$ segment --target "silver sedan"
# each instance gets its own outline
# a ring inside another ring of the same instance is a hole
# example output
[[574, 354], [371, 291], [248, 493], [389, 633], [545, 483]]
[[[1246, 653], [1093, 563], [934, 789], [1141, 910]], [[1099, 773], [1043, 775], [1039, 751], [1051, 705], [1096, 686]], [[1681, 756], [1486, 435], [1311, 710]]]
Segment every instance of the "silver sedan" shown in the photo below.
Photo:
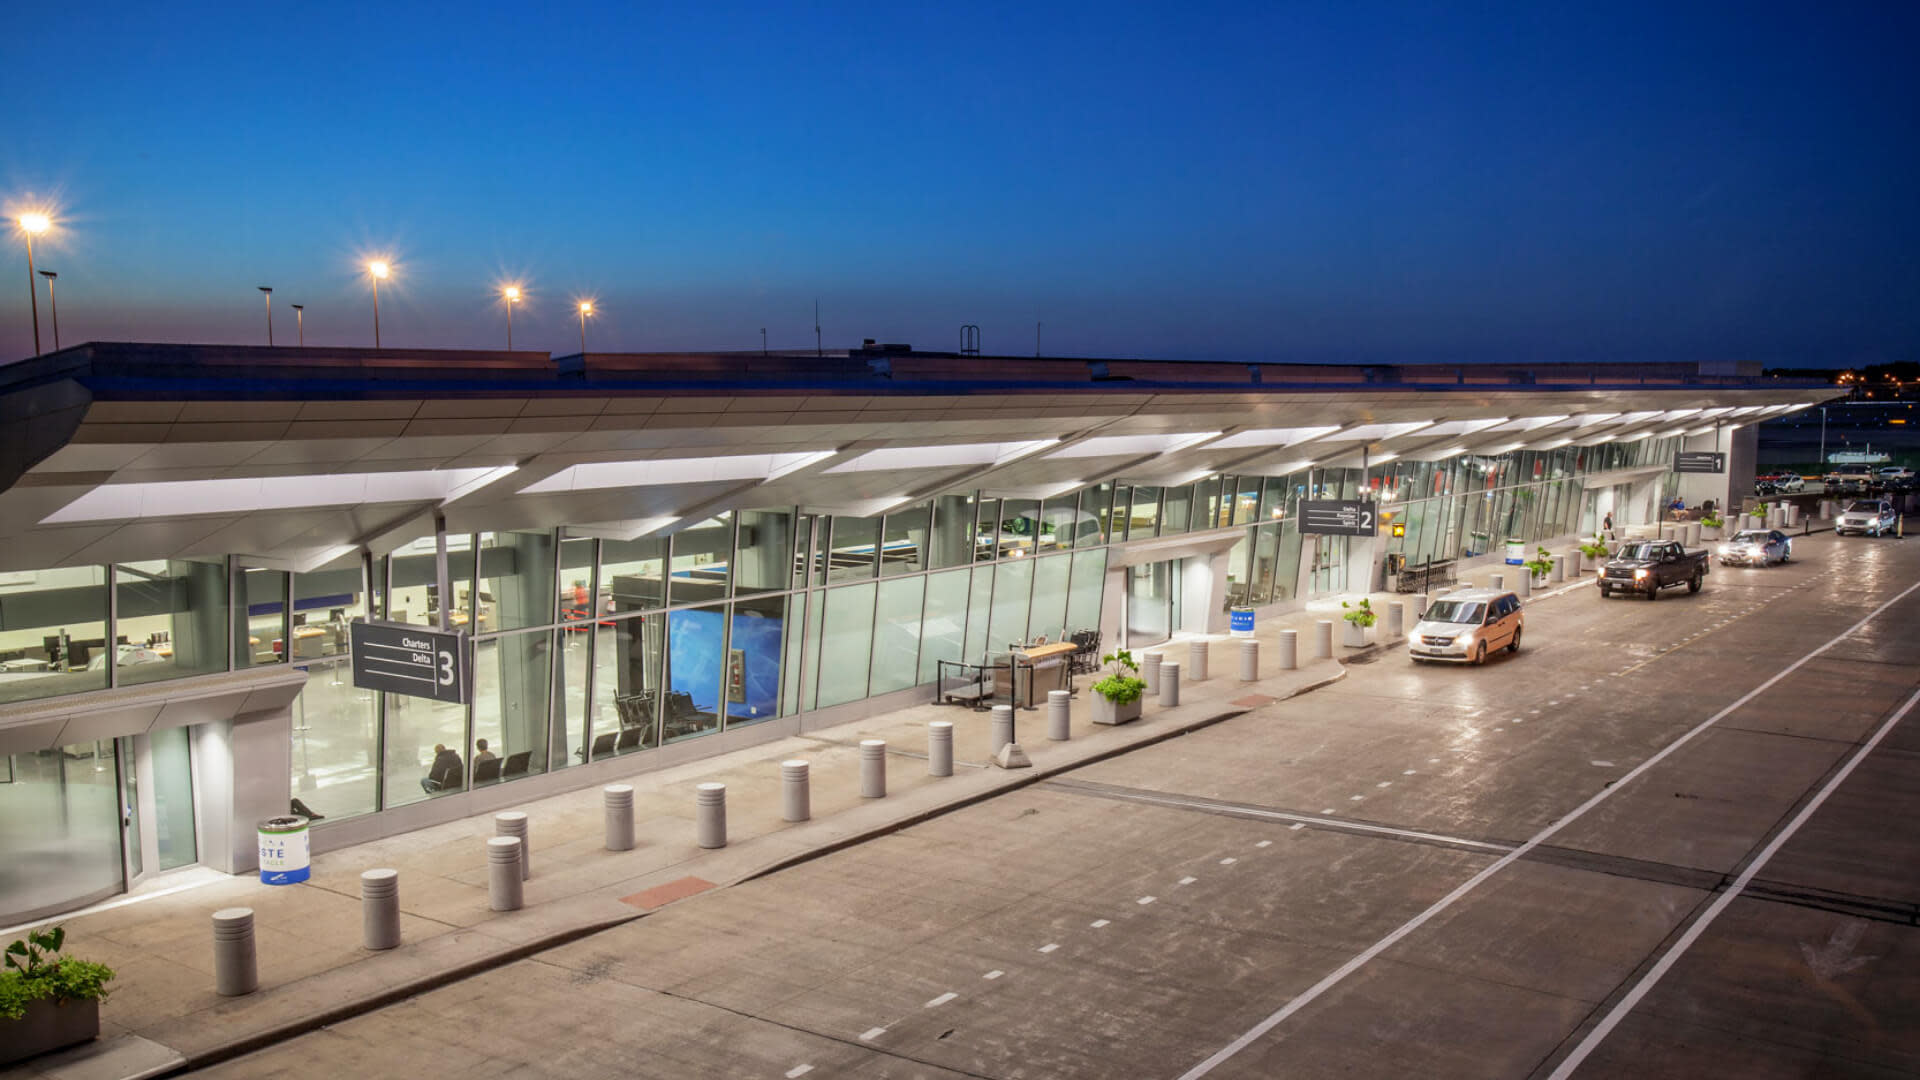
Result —
[[1791, 556], [1792, 539], [1778, 530], [1742, 530], [1718, 547], [1717, 558], [1724, 565], [1768, 565], [1775, 562], [1786, 563]]

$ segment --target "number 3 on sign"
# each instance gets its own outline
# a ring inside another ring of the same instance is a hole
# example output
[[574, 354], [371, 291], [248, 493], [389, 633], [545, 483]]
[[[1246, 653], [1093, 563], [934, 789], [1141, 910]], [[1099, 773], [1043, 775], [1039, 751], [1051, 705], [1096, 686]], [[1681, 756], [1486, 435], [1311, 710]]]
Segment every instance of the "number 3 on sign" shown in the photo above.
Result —
[[454, 657], [451, 651], [441, 649], [438, 653], [439, 661], [438, 685], [445, 686], [451, 686], [454, 681]]

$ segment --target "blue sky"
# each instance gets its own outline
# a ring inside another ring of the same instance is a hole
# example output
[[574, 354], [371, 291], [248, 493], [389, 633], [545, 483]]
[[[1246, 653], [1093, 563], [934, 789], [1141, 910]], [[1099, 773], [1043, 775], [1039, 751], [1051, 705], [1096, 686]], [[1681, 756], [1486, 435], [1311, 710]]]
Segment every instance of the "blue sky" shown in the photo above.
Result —
[[[277, 339], [292, 338], [291, 302], [307, 304], [309, 344], [371, 344], [371, 304], [356, 266], [364, 253], [392, 253], [398, 277], [381, 295], [386, 345], [499, 346], [505, 337], [496, 284], [523, 279], [532, 299], [515, 310], [517, 346], [577, 350], [574, 297], [597, 299], [596, 349], [736, 348], [809, 345], [816, 296], [830, 347], [870, 337], [952, 348], [960, 323], [981, 324], [988, 352], [1029, 353], [1040, 320], [1048, 353], [1245, 359], [1448, 360], [1757, 358], [1774, 363], [1861, 363], [1920, 354], [1920, 80], [1904, 51], [1920, 34], [1916, 5], [1165, 4], [1035, 5], [482, 5], [172, 6], [101, 4], [22, 9], [0, 49], [12, 107], [0, 145], [0, 201], [55, 200], [63, 225], [36, 253], [59, 277], [63, 339], [264, 341], [259, 285], [275, 286]], [[19, 234], [0, 288], [0, 357], [31, 351]]]

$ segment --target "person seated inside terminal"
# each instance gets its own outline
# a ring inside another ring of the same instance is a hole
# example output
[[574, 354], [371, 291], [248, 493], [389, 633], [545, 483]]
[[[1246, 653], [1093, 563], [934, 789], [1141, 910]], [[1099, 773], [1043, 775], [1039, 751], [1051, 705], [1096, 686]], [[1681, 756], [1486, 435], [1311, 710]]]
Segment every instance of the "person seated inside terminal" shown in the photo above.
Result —
[[481, 738], [476, 741], [476, 752], [473, 758], [473, 762], [477, 766], [485, 762], [497, 759], [496, 755], [488, 749], [488, 740]]
[[422, 789], [430, 794], [458, 789], [462, 783], [464, 771], [462, 760], [459, 755], [442, 744], [435, 744], [435, 755], [427, 776], [421, 780]]

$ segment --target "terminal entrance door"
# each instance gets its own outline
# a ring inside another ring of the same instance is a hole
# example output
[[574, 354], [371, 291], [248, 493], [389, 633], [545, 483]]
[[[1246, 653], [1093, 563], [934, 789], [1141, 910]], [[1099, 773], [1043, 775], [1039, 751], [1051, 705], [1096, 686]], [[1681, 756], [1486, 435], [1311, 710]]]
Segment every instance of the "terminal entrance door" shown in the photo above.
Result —
[[1170, 638], [1181, 617], [1180, 591], [1182, 560], [1170, 560], [1127, 567], [1127, 588], [1125, 598], [1125, 642], [1127, 648], [1134, 649], [1164, 642]]
[[120, 836], [124, 880], [129, 888], [156, 874], [192, 865], [198, 861], [194, 812], [190, 741], [188, 728], [173, 728], [150, 734], [115, 739], [110, 756], [118, 773]]

